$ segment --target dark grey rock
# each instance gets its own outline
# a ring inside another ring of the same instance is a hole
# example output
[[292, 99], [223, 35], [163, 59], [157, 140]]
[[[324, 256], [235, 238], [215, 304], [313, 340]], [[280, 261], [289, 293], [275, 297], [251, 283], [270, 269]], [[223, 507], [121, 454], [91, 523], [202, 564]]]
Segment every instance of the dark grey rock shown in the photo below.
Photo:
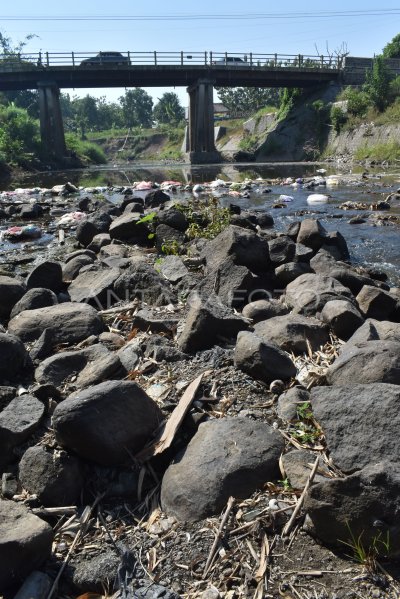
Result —
[[23, 505], [7, 500], [0, 500], [0, 593], [12, 585], [21, 584], [30, 572], [41, 565], [50, 555], [52, 547], [53, 533], [51, 526], [33, 514]]
[[367, 465], [364, 469], [345, 478], [336, 478], [311, 486], [303, 505], [311, 521], [309, 531], [325, 543], [345, 550], [354, 545], [354, 539], [360, 542], [367, 551], [377, 542], [383, 555], [386, 549], [379, 542], [389, 541], [388, 553], [392, 558], [400, 554], [400, 525], [398, 515], [400, 508], [400, 469], [398, 462], [383, 461]]
[[274, 226], [274, 221], [273, 217], [269, 214], [264, 212], [260, 213], [262, 212], [256, 214], [256, 224], [262, 229], [272, 227]]
[[311, 268], [308, 263], [302, 262], [288, 262], [277, 267], [274, 272], [277, 280], [281, 287], [285, 287], [300, 276], [304, 274], [311, 273], [313, 272]]
[[261, 238], [254, 232], [236, 226], [230, 225], [223, 230], [217, 237], [207, 243], [201, 253], [202, 258], [206, 261], [208, 271], [216, 270], [226, 258], [231, 257], [233, 261], [236, 265], [245, 266], [252, 271], [265, 271], [269, 268], [270, 262], [267, 240]]
[[38, 427], [45, 413], [45, 406], [35, 397], [28, 394], [24, 394], [14, 398], [0, 414], [0, 443], [2, 447], [14, 447], [26, 441]]
[[305, 389], [298, 387], [292, 387], [278, 397], [277, 414], [284, 421], [289, 422], [294, 420], [298, 420], [298, 408], [300, 405], [310, 401], [310, 393]]
[[141, 355], [141, 351], [136, 342], [135, 341], [129, 342], [117, 352], [118, 357], [123, 367], [127, 373], [134, 371], [137, 367], [139, 363]]
[[93, 252], [87, 249], [80, 249], [66, 255], [63, 262], [67, 263], [75, 258], [79, 257], [80, 256], [86, 256], [90, 258], [94, 261], [96, 260], [96, 254]]
[[182, 232], [185, 232], [188, 227], [188, 222], [186, 217], [183, 212], [174, 207], [172, 207], [166, 210], [160, 210], [157, 215], [158, 222], [169, 226]]
[[295, 313], [314, 314], [320, 311], [329, 300], [346, 299], [354, 302], [354, 298], [350, 290], [342, 285], [339, 281], [331, 277], [317, 274], [305, 274], [298, 277], [287, 286], [285, 294], [285, 301], [288, 306], [292, 308]]
[[144, 200], [144, 204], [146, 208], [151, 208], [158, 207], [164, 204], [170, 200], [170, 196], [161, 190], [157, 188], [156, 190], [152, 190], [148, 192], [145, 196]]
[[83, 561], [80, 555], [72, 557], [64, 573], [64, 578], [71, 582], [73, 586], [83, 592], [93, 593], [94, 592], [103, 593], [105, 589], [109, 589], [111, 584], [111, 589], [114, 590], [114, 584], [118, 575], [118, 570], [121, 564], [121, 557], [114, 548], [103, 547], [98, 554], [88, 554]]
[[0, 296], [1, 300], [0, 305], [0, 318], [8, 318], [14, 305], [20, 300], [25, 293], [26, 289], [25, 285], [19, 280], [12, 277], [0, 275]]
[[362, 326], [358, 328], [342, 349], [345, 350], [351, 344], [355, 344], [375, 340], [390, 340], [400, 342], [400, 323], [396, 323], [389, 321], [381, 321], [373, 319], [367, 319]]
[[163, 254], [167, 254], [171, 252], [176, 253], [180, 253], [184, 249], [185, 237], [184, 233], [166, 224], [159, 224], [156, 228], [155, 232], [156, 238], [156, 247], [158, 252]]
[[35, 361], [42, 360], [48, 357], [53, 351], [55, 343], [55, 333], [53, 329], [46, 328], [37, 340], [33, 344], [29, 353], [31, 360]]
[[400, 386], [381, 383], [357, 384], [349, 386], [327, 387], [314, 387], [311, 392], [311, 400], [313, 413], [316, 420], [320, 425], [325, 435], [328, 448], [334, 464], [344, 472], [349, 473], [362, 468], [371, 463], [375, 463], [386, 459], [396, 461], [400, 460], [400, 448], [398, 442], [398, 433], [400, 422], [399, 404], [400, 400]]
[[19, 464], [19, 479], [22, 487], [32, 494], [36, 494], [39, 500], [45, 507], [56, 506], [76, 505], [79, 500], [84, 482], [83, 472], [79, 460], [63, 451], [51, 451], [40, 445], [27, 448]]
[[160, 333], [175, 334], [179, 321], [179, 320], [173, 313], [167, 314], [165, 312], [161, 313], [155, 309], [142, 308], [132, 317], [132, 327], [140, 330], [153, 332], [154, 333]]
[[364, 319], [356, 307], [348, 301], [344, 300], [333, 300], [326, 303], [321, 313], [322, 320], [329, 325], [335, 335], [341, 339], [346, 340], [350, 338], [353, 334], [363, 323]]
[[9, 332], [15, 334], [23, 341], [32, 341], [38, 339], [45, 328], [51, 329], [54, 333], [54, 339], [56, 343], [71, 342], [78, 342], [93, 334], [95, 335], [101, 333], [104, 329], [104, 325], [96, 310], [92, 307], [83, 303], [64, 303], [58, 305], [32, 310], [27, 310], [19, 314], [9, 322]]
[[179, 256], [173, 255], [169, 255], [164, 257], [161, 262], [157, 267], [159, 271], [167, 280], [173, 284], [177, 283], [184, 277], [188, 274], [188, 270]]
[[280, 265], [288, 262], [292, 262], [294, 258], [296, 250], [296, 245], [290, 237], [283, 235], [269, 241], [268, 243], [270, 259], [274, 268]]
[[336, 263], [336, 265], [328, 270], [327, 274], [332, 277], [336, 279], [340, 282], [346, 287], [348, 287], [353, 294], [357, 295], [364, 285], [370, 285], [374, 286], [374, 281], [367, 276], [359, 273], [347, 265], [340, 265], [343, 263]]
[[96, 384], [113, 377], [121, 366], [118, 356], [114, 353], [109, 351], [106, 347], [100, 344], [96, 344], [87, 348], [77, 351], [69, 351], [58, 353], [42, 361], [35, 371], [35, 379], [40, 384], [49, 384], [58, 387], [67, 384], [74, 376], [74, 387], [83, 388]]
[[19, 338], [11, 334], [4, 333], [0, 333], [0, 384], [4, 381], [12, 380], [16, 375], [21, 373], [24, 367], [28, 365], [28, 355], [24, 345]]
[[67, 288], [72, 302], [84, 302], [94, 306], [98, 309], [108, 309], [117, 298], [113, 291], [115, 282], [121, 274], [119, 268], [105, 268], [101, 269], [92, 267], [92, 269], [78, 275]]
[[94, 260], [91, 256], [83, 255], [79, 255], [74, 258], [70, 259], [67, 263], [63, 265], [63, 272], [62, 277], [64, 282], [69, 282], [77, 277], [81, 268], [85, 266], [93, 264]]
[[400, 384], [400, 343], [388, 340], [384, 341], [377, 340], [354, 344], [351, 344], [347, 347], [343, 348], [339, 356], [330, 367], [326, 370], [326, 377], [328, 384], [337, 386], [342, 385], [353, 385], [357, 383], [385, 383]]
[[39, 204], [33, 203], [35, 204], [25, 204], [21, 206], [21, 209], [19, 214], [22, 219], [31, 220], [37, 219], [41, 217], [42, 216], [44, 211], [43, 210], [42, 206]]
[[275, 344], [266, 342], [261, 339], [254, 333], [246, 331], [241, 331], [238, 335], [235, 350], [234, 359], [236, 367], [256, 379], [269, 383], [276, 379], [280, 379], [284, 381], [288, 380], [296, 375], [296, 368], [289, 356]]
[[316, 251], [320, 249], [324, 242], [327, 236], [327, 232], [318, 220], [312, 219], [304, 219], [300, 224], [300, 226], [296, 241], [306, 246], [311, 248]]
[[[303, 490], [306, 484], [316, 458], [315, 453], [302, 449], [290, 450], [288, 453], [282, 455], [282, 463], [286, 476], [288, 479], [291, 486], [292, 487], [297, 490]], [[313, 479], [314, 484], [328, 479], [318, 472]], [[328, 469], [320, 457], [318, 467], [319, 471], [324, 471], [328, 474]]]
[[98, 230], [94, 223], [93, 223], [88, 220], [83, 220], [77, 226], [75, 234], [77, 239], [79, 243], [85, 247], [87, 247], [98, 232]]
[[394, 312], [397, 304], [396, 298], [389, 293], [379, 288], [367, 285], [365, 285], [358, 294], [356, 299], [360, 309], [367, 318], [373, 318], [379, 320], [385, 320], [390, 319], [391, 314]]
[[191, 357], [177, 349], [172, 341], [163, 336], [153, 334], [141, 345], [145, 357], [154, 359], [158, 362], [162, 361], [171, 362], [184, 360]]
[[104, 465], [113, 465], [124, 461], [141, 449], [149, 440], [161, 421], [162, 415], [158, 407], [136, 383], [128, 381], [108, 381], [94, 386], [84, 391], [73, 394], [57, 405], [53, 414], [53, 424], [57, 439], [60, 444], [71, 449], [81, 456], [85, 458]]
[[279, 301], [275, 299], [271, 299], [267, 300], [258, 300], [251, 302], [244, 307], [242, 311], [243, 317], [251, 319], [255, 323], [277, 316], [283, 315], [288, 313], [288, 309]]
[[13, 318], [22, 311], [45, 307], [58, 304], [58, 302], [56, 294], [48, 288], [34, 288], [27, 291], [15, 305], [11, 311], [10, 318]]
[[163, 509], [181, 521], [194, 521], [220, 513], [230, 496], [241, 499], [246, 498], [261, 485], [279, 476], [278, 461], [284, 444], [280, 434], [263, 422], [256, 422], [242, 418], [224, 418], [203, 423], [185, 450], [167, 470], [162, 480], [161, 499]]
[[309, 263], [314, 254], [314, 251], [310, 248], [300, 243], [296, 243], [296, 247], [294, 261], [297, 262], [310, 264]]
[[128, 214], [125, 213], [117, 218], [110, 224], [109, 234], [111, 239], [115, 239], [144, 246], [150, 246], [149, 234], [152, 233], [147, 225], [147, 223], [138, 222], [142, 219], [142, 215], [136, 213]]
[[96, 253], [96, 254], [100, 252], [101, 248], [111, 244], [111, 238], [109, 234], [107, 233], [98, 233], [93, 237], [92, 241], [88, 244], [87, 248]]
[[225, 305], [236, 308], [241, 308], [246, 301], [255, 284], [256, 278], [247, 267], [243, 266], [235, 265], [232, 258], [227, 258], [220, 264], [216, 270], [210, 271], [199, 287], [199, 290], [206, 294], [214, 291]]
[[176, 302], [172, 289], [165, 278], [161, 277], [155, 269], [141, 260], [139, 260], [120, 275], [120, 277], [115, 281], [114, 288], [117, 297], [122, 300], [132, 300], [137, 298], [144, 302], [158, 306]]
[[244, 330], [249, 327], [246, 322], [241, 318], [233, 314], [221, 301], [215, 294], [211, 294], [208, 298], [202, 298], [197, 293], [193, 293], [189, 298], [189, 310], [182, 330], [177, 340], [178, 347], [184, 352], [193, 353], [199, 350], [208, 349], [219, 342], [220, 344], [225, 339], [234, 339], [240, 330]]
[[28, 276], [26, 280], [27, 289], [38, 288], [44, 288], [49, 289], [55, 293], [57, 293], [63, 289], [62, 272], [62, 268], [60, 263], [51, 261], [44, 261], [33, 269]]
[[310, 317], [306, 317], [299, 314], [288, 314], [272, 318], [255, 324], [254, 329], [257, 335], [261, 337], [264, 341], [274, 343], [284, 350], [290, 352], [297, 354], [308, 353], [308, 343], [312, 350], [316, 350], [329, 341], [329, 336], [327, 326], [317, 319]]
[[176, 593], [170, 590], [165, 587], [158, 584], [153, 583], [153, 584], [146, 585], [135, 590], [135, 594], [137, 595], [138, 599], [180, 599], [180, 596]]

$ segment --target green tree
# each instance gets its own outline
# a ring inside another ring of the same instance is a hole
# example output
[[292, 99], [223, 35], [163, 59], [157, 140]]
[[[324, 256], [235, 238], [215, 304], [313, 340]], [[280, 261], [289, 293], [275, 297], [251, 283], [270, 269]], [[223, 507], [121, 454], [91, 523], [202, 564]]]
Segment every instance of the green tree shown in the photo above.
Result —
[[40, 153], [39, 123], [28, 115], [26, 110], [18, 108], [14, 106], [0, 107], [0, 153], [6, 162], [23, 165], [29, 159], [30, 155]]
[[266, 106], [279, 106], [279, 88], [230, 88], [218, 87], [216, 90], [220, 99], [224, 106], [228, 109], [231, 116], [242, 114], [250, 114]]
[[380, 112], [384, 110], [388, 104], [388, 100], [390, 87], [390, 74], [385, 64], [384, 58], [381, 56], [377, 56], [374, 60], [372, 70], [368, 70], [366, 74], [366, 82], [363, 87], [364, 90], [368, 95], [373, 106]]
[[134, 127], [138, 126], [147, 127], [151, 127], [152, 123], [152, 115], [153, 101], [150, 95], [141, 88], [134, 88], [136, 89], [126, 91], [124, 96], [119, 98], [122, 108], [125, 127]]
[[180, 103], [178, 96], [172, 92], [165, 92], [154, 107], [153, 114], [155, 120], [161, 123], [172, 124], [176, 124], [180, 122], [184, 119], [185, 115], [184, 109]]
[[382, 55], [385, 58], [400, 58], [400, 34], [398, 34], [390, 41], [392, 42], [387, 43], [385, 47], [383, 48]]
[[[9, 105], [13, 104], [18, 107], [27, 109], [29, 115], [37, 119], [39, 115], [38, 91], [26, 90], [21, 91], [5, 91], [0, 94], [0, 104]], [[30, 40], [38, 36], [31, 34], [27, 35], [23, 40], [15, 44], [12, 39], [0, 31], [0, 61], [5, 61], [21, 53]]]

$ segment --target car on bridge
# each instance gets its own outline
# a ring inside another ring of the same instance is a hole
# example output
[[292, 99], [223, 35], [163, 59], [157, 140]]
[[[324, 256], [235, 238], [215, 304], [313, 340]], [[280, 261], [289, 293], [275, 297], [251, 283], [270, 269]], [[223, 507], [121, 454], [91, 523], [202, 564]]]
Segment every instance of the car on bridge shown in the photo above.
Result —
[[228, 57], [230, 56], [213, 61], [212, 64], [216, 66], [240, 67], [245, 68], [249, 66], [249, 65], [246, 61], [239, 57]]
[[82, 60], [79, 66], [100, 66], [104, 65], [117, 66], [129, 66], [129, 59], [125, 56], [119, 52], [109, 51], [107, 52], [99, 52], [96, 56]]

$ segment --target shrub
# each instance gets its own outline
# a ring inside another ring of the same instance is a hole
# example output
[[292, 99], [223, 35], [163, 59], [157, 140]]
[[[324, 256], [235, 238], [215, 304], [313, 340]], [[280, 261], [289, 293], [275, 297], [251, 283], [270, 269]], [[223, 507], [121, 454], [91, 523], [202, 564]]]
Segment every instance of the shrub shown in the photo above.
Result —
[[332, 106], [330, 113], [330, 117], [331, 123], [336, 133], [339, 133], [343, 124], [347, 121], [347, 116], [339, 106]]
[[370, 101], [368, 94], [364, 91], [357, 90], [351, 87], [349, 87], [344, 90], [343, 98], [347, 100], [347, 107], [348, 113], [353, 115], [361, 117], [366, 115]]

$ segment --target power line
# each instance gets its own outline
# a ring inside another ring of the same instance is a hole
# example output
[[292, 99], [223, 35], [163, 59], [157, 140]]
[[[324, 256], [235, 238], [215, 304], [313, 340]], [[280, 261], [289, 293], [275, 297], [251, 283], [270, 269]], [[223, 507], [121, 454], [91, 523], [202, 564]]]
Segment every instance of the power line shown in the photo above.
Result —
[[25, 16], [16, 15], [0, 16], [3, 21], [114, 21], [126, 20], [135, 21], [187, 21], [210, 20], [257, 20], [262, 19], [266, 20], [279, 19], [297, 19], [301, 18], [316, 19], [348, 18], [352, 17], [375, 16], [387, 16], [400, 14], [400, 9], [367, 9], [365, 10], [331, 11], [295, 12], [283, 13], [246, 13], [224, 14], [203, 14], [149, 15], [68, 15], [51, 16], [47, 15], [38, 16], [38, 15]]

